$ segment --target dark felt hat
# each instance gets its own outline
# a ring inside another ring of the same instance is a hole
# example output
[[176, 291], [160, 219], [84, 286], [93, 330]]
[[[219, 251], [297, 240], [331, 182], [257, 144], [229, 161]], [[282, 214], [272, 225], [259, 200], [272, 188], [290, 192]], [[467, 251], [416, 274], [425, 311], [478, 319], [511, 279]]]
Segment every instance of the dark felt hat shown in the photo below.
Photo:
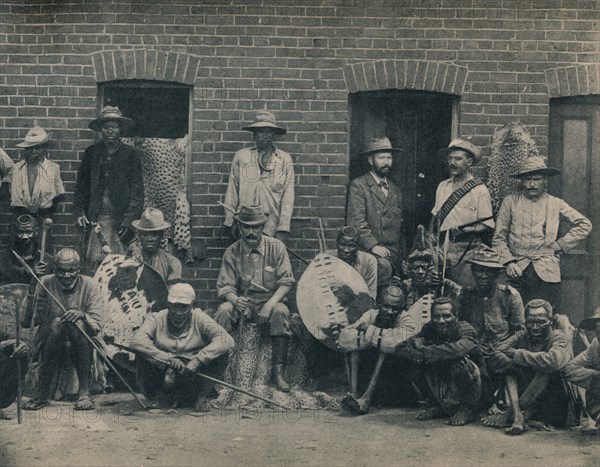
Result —
[[367, 143], [363, 151], [358, 154], [360, 156], [370, 155], [374, 153], [381, 152], [391, 152], [389, 153], [397, 152], [401, 152], [401, 149], [392, 147], [390, 140], [386, 136], [381, 138], [371, 138]]
[[135, 123], [131, 119], [124, 117], [122, 113], [118, 107], [109, 106], [105, 106], [101, 111], [99, 117], [91, 122], [88, 126], [94, 131], [100, 132], [104, 123], [108, 121], [116, 121], [126, 130], [134, 127]]
[[233, 215], [234, 219], [243, 224], [250, 225], [260, 225], [266, 223], [269, 217], [269, 213], [265, 212], [263, 208], [259, 205], [247, 206], [242, 205], [238, 211]]

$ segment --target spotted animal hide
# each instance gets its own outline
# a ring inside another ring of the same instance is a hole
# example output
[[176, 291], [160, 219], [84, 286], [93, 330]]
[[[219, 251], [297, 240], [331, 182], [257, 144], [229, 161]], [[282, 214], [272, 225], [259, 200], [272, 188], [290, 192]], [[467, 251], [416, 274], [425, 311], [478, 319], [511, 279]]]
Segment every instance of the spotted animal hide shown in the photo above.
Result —
[[526, 159], [531, 156], [540, 156], [535, 142], [526, 128], [520, 122], [512, 122], [494, 132], [492, 142], [490, 159], [488, 165], [488, 180], [487, 185], [491, 194], [494, 214], [497, 214], [503, 199], [506, 195], [516, 191], [518, 185], [516, 179], [510, 177], [511, 174], [515, 173]]
[[172, 240], [178, 254], [189, 263], [193, 262], [191, 239], [190, 214], [190, 206], [186, 194], [185, 166], [189, 151], [189, 136], [185, 137], [178, 139], [144, 138], [123, 138], [123, 142], [141, 151], [142, 155], [142, 168], [144, 184], [144, 207], [157, 207], [164, 213], [165, 217], [172, 225], [167, 235]]

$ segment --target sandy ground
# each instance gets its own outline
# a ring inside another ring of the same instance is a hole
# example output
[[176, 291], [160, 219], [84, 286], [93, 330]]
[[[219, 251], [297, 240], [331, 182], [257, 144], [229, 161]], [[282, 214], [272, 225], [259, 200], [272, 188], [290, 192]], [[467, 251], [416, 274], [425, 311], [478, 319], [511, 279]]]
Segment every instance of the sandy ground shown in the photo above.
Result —
[[[574, 430], [550, 432], [529, 432], [519, 437], [510, 437], [478, 423], [460, 427], [449, 427], [439, 420], [420, 422], [414, 419], [416, 409], [376, 409], [366, 416], [356, 417], [330, 411], [273, 411], [215, 410], [203, 416], [192, 416], [188, 410], [179, 410], [173, 414], [160, 411], [145, 412], [138, 410], [132, 397], [127, 394], [110, 394], [97, 397], [97, 409], [89, 412], [74, 411], [70, 403], [56, 403], [38, 412], [24, 412], [23, 424], [19, 425], [14, 421], [0, 421], [0, 466], [67, 465], [191, 465], [220, 466], [243, 465], [314, 466], [421, 465], [518, 465], [535, 466], [600, 465], [600, 437], [584, 436]], [[9, 414], [15, 414], [15, 404], [8, 409]]]

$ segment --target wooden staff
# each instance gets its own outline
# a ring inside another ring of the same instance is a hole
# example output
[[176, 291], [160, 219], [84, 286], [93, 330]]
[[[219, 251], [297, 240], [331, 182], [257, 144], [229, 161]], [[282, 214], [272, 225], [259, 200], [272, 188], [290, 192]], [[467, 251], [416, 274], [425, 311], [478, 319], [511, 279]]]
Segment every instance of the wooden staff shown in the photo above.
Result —
[[[238, 379], [240, 367], [240, 362], [242, 341], [244, 329], [246, 314], [245, 310], [238, 310], [240, 313], [240, 317], [238, 322], [237, 339], [237, 343], [235, 351], [235, 356], [234, 371], [233, 380], [234, 384], [238, 385]], [[250, 274], [241, 280], [241, 291], [242, 297], [247, 298], [250, 286], [252, 281]]]
[[[45, 259], [48, 233], [52, 226], [53, 222], [51, 218], [45, 218], [43, 222], [43, 228], [41, 241], [40, 256], [39, 261], [44, 263]], [[35, 316], [37, 308], [39, 297], [37, 288], [35, 288], [34, 292], [33, 301], [33, 311], [29, 330], [30, 329], [33, 329], [35, 325]], [[32, 278], [30, 285], [30, 289], [36, 285], [35, 279]], [[26, 299], [24, 301], [25, 306], [26, 308]]]
[[[17, 417], [18, 425], [22, 423], [21, 405], [22, 393], [22, 375], [21, 358], [17, 354], [17, 397], [16, 401], [17, 407]], [[21, 331], [19, 307], [17, 305], [15, 314], [16, 324], [16, 343], [15, 350], [19, 347], [21, 340]]]
[[[118, 377], [139, 404], [143, 410], [147, 410], [148, 408], [114, 366], [110, 360], [94, 340], [80, 327], [72, 323], [75, 328], [79, 331], [90, 344], [95, 349], [111, 370], [113, 370]], [[64, 313], [68, 313], [63, 304], [58, 300], [42, 282], [28, 264], [13, 250], [12, 252], [20, 263], [45, 291], [49, 298], [51, 298]]]

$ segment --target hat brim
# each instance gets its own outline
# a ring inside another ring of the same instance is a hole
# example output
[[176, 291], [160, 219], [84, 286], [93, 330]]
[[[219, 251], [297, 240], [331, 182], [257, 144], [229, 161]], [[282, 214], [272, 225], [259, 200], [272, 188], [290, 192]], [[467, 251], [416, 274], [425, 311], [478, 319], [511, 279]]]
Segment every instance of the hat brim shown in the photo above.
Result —
[[140, 226], [140, 224], [141, 220], [135, 220], [131, 222], [132, 225], [136, 230], [148, 232], [157, 231], [162, 231], [167, 229], [171, 227], [170, 223], [166, 221], [162, 224], [158, 226], [149, 228], [144, 227]]
[[283, 135], [287, 133], [286, 129], [273, 124], [268, 122], [258, 122], [241, 128], [245, 131], [250, 131], [254, 132], [256, 129], [265, 128], [272, 128], [275, 132], [275, 133], [279, 135]]
[[134, 121], [128, 118], [124, 117], [111, 117], [107, 118], [101, 117], [92, 121], [88, 126], [91, 130], [95, 131], [100, 132], [104, 123], [108, 121], [116, 121], [123, 125], [125, 131], [135, 127]]
[[560, 175], [561, 171], [555, 168], [549, 167], [547, 168], [543, 168], [539, 169], [531, 170], [510, 175], [510, 177], [520, 179], [530, 175], [539, 174], [551, 177], [551, 176], [555, 176]]
[[581, 329], [585, 330], [594, 331], [596, 330], [596, 323], [600, 321], [600, 317], [596, 316], [591, 316], [593, 317], [586, 318], [582, 320], [579, 324], [578, 328]]
[[477, 154], [467, 149], [461, 147], [455, 146], [450, 147], [444, 148], [439, 150], [437, 154], [439, 155], [444, 154], [446, 154], [450, 152], [459, 150], [467, 152], [473, 156], [473, 164], [476, 164], [480, 162], [482, 158], [482, 154]]
[[485, 267], [492, 269], [503, 269], [506, 267], [499, 263], [493, 263], [469, 259], [466, 261], [471, 264], [475, 264], [480, 266]]
[[261, 225], [265, 224], [268, 220], [269, 218], [269, 214], [265, 213], [263, 218], [256, 221], [247, 221], [240, 219], [238, 215], [233, 216], [235, 220], [245, 225], [249, 225], [253, 226], [257, 225]]
[[403, 152], [402, 149], [398, 148], [381, 148], [379, 149], [374, 149], [366, 151], [363, 151], [357, 154], [357, 156], [367, 156], [375, 153], [386, 152], [395, 153], [399, 154], [399, 153]]
[[16, 147], [23, 148], [27, 148], [39, 146], [47, 143], [50, 139], [51, 138], [47, 137], [45, 139], [39, 142], [30, 142], [24, 141], [20, 143], [16, 144]]

